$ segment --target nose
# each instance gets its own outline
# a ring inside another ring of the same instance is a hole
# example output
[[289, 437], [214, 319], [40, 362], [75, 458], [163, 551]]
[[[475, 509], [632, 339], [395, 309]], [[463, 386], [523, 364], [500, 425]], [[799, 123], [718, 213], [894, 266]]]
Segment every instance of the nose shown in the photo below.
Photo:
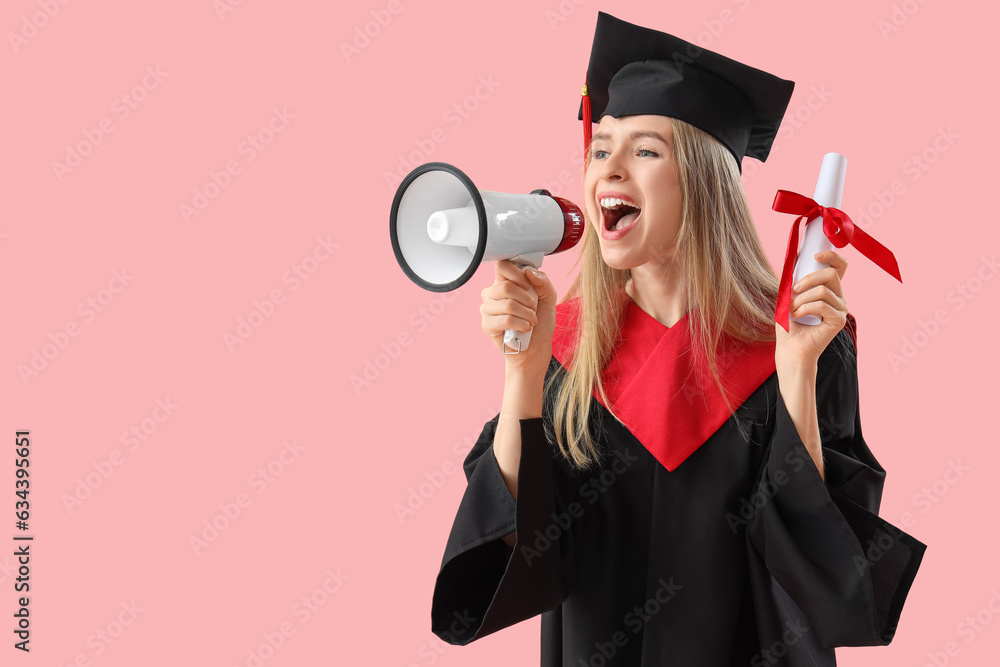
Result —
[[602, 179], [606, 181], [620, 181], [627, 178], [627, 170], [625, 164], [622, 150], [615, 150], [601, 162], [600, 174]]

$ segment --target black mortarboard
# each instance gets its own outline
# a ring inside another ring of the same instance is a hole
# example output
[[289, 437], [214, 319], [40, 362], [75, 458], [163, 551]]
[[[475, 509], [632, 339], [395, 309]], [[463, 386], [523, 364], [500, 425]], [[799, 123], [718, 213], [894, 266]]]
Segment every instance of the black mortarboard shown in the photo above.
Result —
[[[744, 155], [765, 161], [792, 94], [794, 83], [748, 66], [668, 34], [623, 21], [603, 12], [599, 13], [579, 118], [585, 120], [588, 97], [593, 121], [598, 121], [605, 113], [615, 117], [644, 114], [654, 114], [677, 118], [703, 130], [723, 143], [734, 156], [740, 168]], [[591, 123], [585, 122], [585, 141], [589, 144]]]

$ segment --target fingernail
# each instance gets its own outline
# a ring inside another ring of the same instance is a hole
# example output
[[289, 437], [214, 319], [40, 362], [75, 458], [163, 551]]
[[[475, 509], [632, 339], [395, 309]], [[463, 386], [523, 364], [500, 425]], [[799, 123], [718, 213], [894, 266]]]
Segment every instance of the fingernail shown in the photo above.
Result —
[[801, 285], [801, 283], [797, 283], [793, 285], [792, 288], [794, 291], [798, 291]]

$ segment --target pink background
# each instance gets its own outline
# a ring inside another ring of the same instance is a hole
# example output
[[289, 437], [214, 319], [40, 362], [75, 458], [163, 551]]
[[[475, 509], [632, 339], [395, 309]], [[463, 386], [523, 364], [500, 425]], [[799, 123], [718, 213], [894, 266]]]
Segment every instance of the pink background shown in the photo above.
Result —
[[[930, 545], [890, 647], [838, 650], [842, 665], [923, 665], [954, 641], [948, 665], [994, 665], [1000, 642], [996, 553], [995, 356], [998, 240], [995, 193], [996, 10], [990, 3], [760, 0], [598, 4], [582, 1], [482, 3], [401, 0], [354, 3], [284, 2], [176, 2], [9, 0], [2, 10], [4, 123], [0, 257], [4, 313], [0, 479], [0, 663], [57, 665], [254, 665], [361, 665], [537, 665], [538, 618], [461, 648], [444, 646], [429, 631], [431, 593], [451, 523], [465, 486], [460, 463], [483, 425], [500, 407], [504, 362], [479, 329], [479, 291], [493, 280], [490, 264], [455, 294], [435, 295], [412, 285], [396, 264], [387, 233], [393, 174], [434, 159], [454, 163], [484, 189], [522, 192], [541, 187], [579, 201], [581, 128], [576, 115], [598, 9], [672, 33], [798, 82], [783, 131], [766, 166], [746, 161], [744, 183], [773, 266], [780, 263], [792, 218], [769, 211], [777, 188], [811, 193], [823, 153], [837, 150], [850, 159], [844, 209], [897, 256], [904, 282], [900, 284], [849, 248], [845, 291], [857, 320], [865, 438], [888, 473], [881, 515]], [[16, 429], [31, 429], [31, 654], [14, 650], [14, 435]], [[544, 262], [560, 292], [569, 285], [573, 253]], [[226, 343], [248, 316], [258, 325], [244, 341]], [[68, 170], [53, 167], [82, 142], [85, 154]], [[422, 505], [402, 516], [397, 512], [423, 490]], [[961, 625], [983, 609], [977, 630]]]

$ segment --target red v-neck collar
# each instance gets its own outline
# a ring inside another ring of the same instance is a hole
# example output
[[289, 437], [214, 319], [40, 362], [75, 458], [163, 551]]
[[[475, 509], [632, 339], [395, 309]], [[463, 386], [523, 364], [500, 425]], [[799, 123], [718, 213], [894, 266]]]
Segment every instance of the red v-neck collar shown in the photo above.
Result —
[[[689, 326], [690, 310], [670, 328], [662, 324], [629, 299], [626, 306], [622, 330], [612, 356], [602, 373], [602, 383], [611, 407], [629, 430], [665, 468], [673, 471], [727, 421], [730, 414], [706, 364], [693, 363]], [[727, 388], [734, 406], [741, 405], [775, 370], [775, 342], [747, 343], [724, 334], [717, 363], [721, 381]], [[579, 298], [557, 305], [557, 324], [553, 342], [553, 355], [566, 369], [571, 364], [579, 305]]]

